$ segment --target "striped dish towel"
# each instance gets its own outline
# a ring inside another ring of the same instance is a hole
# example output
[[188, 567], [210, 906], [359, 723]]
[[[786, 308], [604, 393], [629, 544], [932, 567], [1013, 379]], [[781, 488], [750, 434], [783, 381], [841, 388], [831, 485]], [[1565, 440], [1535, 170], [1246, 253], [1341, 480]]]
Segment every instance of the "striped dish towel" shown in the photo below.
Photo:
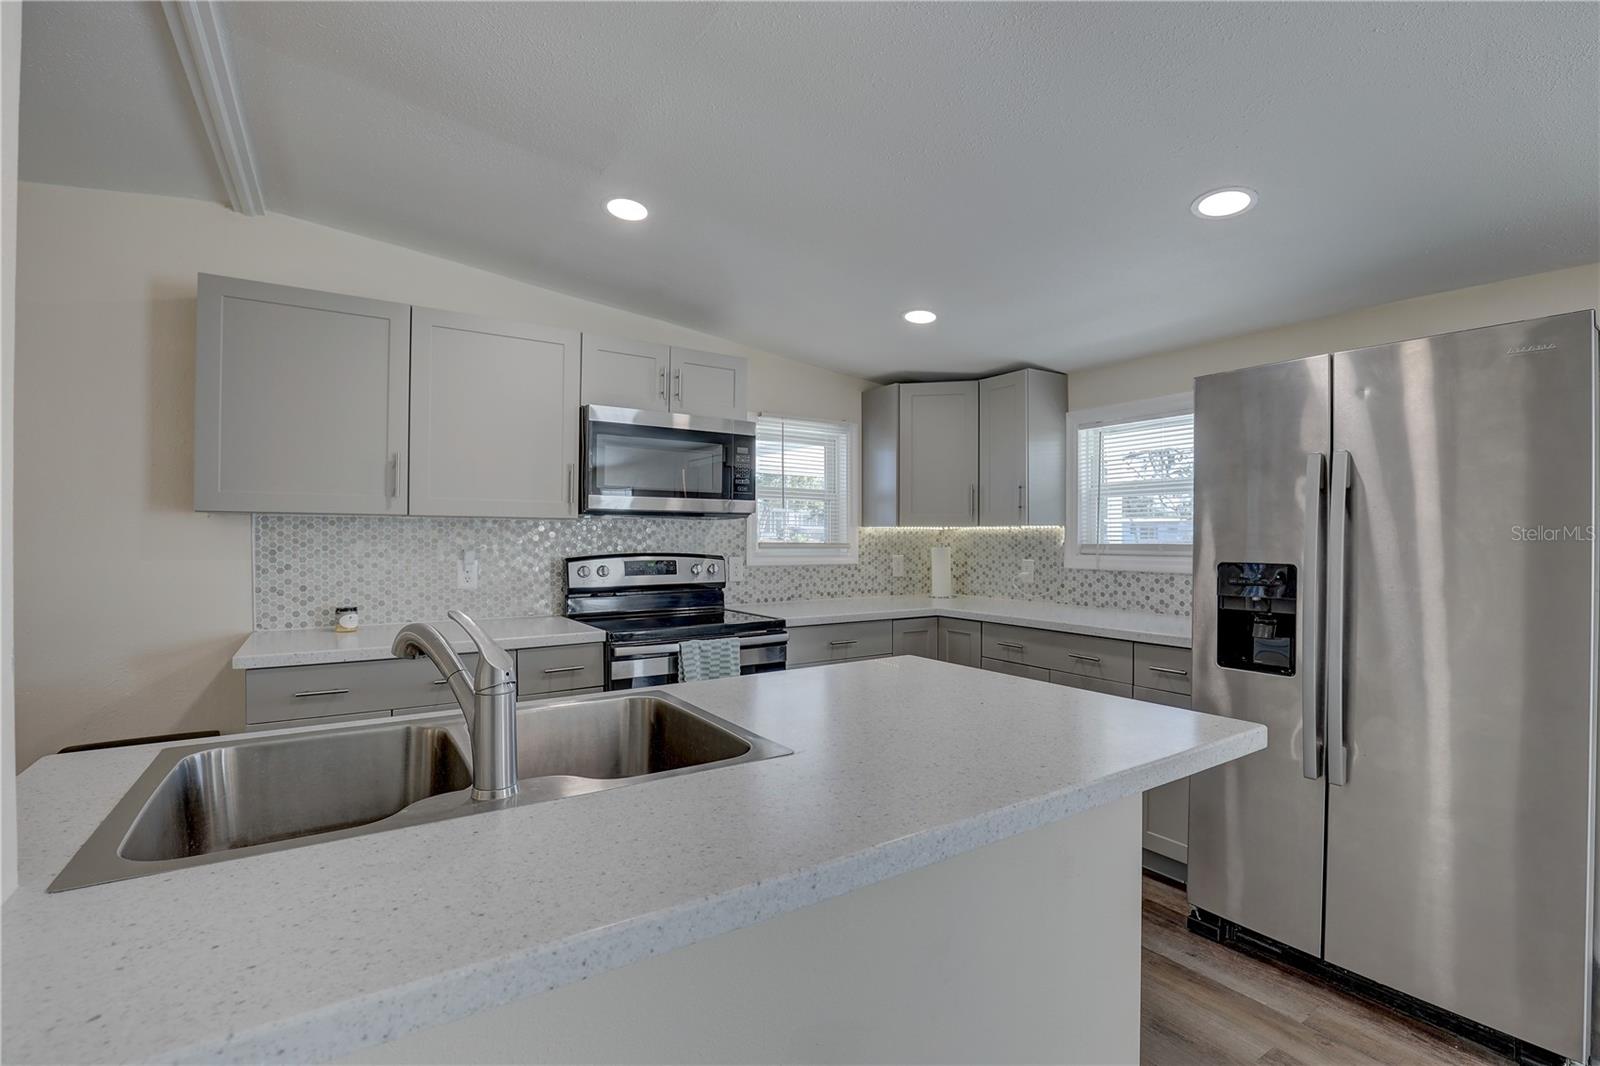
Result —
[[686, 641], [680, 644], [678, 672], [678, 680], [683, 681], [704, 680], [738, 675], [740, 671], [740, 650], [738, 638], [717, 638], [704, 640]]

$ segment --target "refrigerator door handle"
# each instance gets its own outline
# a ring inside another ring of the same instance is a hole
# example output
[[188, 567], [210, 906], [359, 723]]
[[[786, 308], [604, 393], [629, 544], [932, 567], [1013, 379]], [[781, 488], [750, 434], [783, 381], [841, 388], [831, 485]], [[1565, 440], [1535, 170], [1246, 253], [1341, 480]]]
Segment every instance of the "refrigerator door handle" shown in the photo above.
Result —
[[1301, 677], [1303, 777], [1314, 781], [1323, 773], [1323, 752], [1321, 731], [1322, 687], [1321, 592], [1324, 567], [1324, 519], [1326, 488], [1326, 458], [1321, 452], [1307, 455], [1306, 474], [1307, 500], [1302, 573], [1300, 583], [1303, 594]]
[[1332, 463], [1332, 484], [1328, 502], [1328, 529], [1326, 662], [1327, 766], [1330, 785], [1343, 786], [1347, 783], [1347, 755], [1344, 737], [1345, 729], [1344, 691], [1345, 675], [1344, 657], [1346, 630], [1346, 572], [1349, 512], [1348, 501], [1351, 483], [1351, 457], [1348, 451], [1335, 451]]

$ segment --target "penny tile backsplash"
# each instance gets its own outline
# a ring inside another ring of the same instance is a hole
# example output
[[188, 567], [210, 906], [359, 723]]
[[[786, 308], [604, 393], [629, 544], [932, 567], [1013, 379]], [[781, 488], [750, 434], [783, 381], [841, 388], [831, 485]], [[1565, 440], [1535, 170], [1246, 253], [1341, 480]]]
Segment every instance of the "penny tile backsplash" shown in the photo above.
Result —
[[[740, 521], [596, 516], [573, 519], [470, 519], [354, 516], [257, 515], [254, 520], [254, 628], [264, 630], [331, 627], [337, 606], [359, 605], [364, 625], [442, 618], [453, 607], [487, 618], [561, 613], [564, 596], [563, 559], [573, 555], [654, 550], [745, 556], [745, 524]], [[1024, 527], [999, 529], [862, 529], [858, 564], [821, 566], [748, 566], [728, 590], [729, 601], [750, 603], [847, 596], [927, 594], [930, 587], [929, 547], [950, 545], [956, 594], [1000, 596], [1179, 615], [1190, 612], [1191, 579], [1188, 574], [1076, 569], [1063, 565], [1061, 527]], [[457, 588], [457, 564], [464, 550], [476, 551], [481, 571], [477, 589]], [[1021, 560], [1034, 559], [1034, 581], [1020, 580]], [[892, 576], [892, 555], [904, 556], [905, 576]]]

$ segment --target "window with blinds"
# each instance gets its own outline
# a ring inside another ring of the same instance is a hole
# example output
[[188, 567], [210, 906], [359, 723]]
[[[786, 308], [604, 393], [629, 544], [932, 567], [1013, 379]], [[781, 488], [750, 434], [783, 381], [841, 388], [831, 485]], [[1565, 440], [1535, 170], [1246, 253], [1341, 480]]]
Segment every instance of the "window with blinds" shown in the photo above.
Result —
[[763, 416], [757, 419], [755, 545], [761, 552], [805, 554], [854, 551], [851, 499], [852, 445], [855, 427], [848, 423]]
[[1076, 430], [1077, 474], [1077, 538], [1079, 551], [1087, 553], [1188, 553], [1193, 541], [1194, 489], [1194, 420], [1192, 411], [1156, 417], [1082, 425]]

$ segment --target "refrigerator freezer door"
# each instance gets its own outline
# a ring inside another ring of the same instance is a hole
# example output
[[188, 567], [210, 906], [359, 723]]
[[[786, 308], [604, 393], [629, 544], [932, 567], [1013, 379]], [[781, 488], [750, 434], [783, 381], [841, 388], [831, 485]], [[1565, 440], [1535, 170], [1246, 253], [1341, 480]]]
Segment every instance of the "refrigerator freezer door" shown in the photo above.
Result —
[[[1330, 358], [1318, 356], [1271, 366], [1199, 378], [1196, 382], [1196, 474], [1193, 705], [1196, 710], [1266, 724], [1269, 734], [1267, 749], [1191, 779], [1188, 896], [1193, 904], [1312, 954], [1320, 953], [1321, 941], [1325, 779], [1306, 776], [1305, 724], [1318, 730], [1318, 708], [1302, 701], [1302, 673], [1317, 669], [1315, 649], [1305, 647], [1305, 620], [1319, 606], [1320, 574], [1313, 555], [1320, 554], [1321, 471], [1330, 443]], [[1218, 563], [1288, 564], [1298, 568], [1299, 604], [1293, 674], [1258, 672], [1219, 666]]]
[[1579, 1061], [1586, 1055], [1595, 607], [1595, 334], [1592, 314], [1588, 312], [1334, 355], [1334, 446], [1351, 456], [1345, 589], [1327, 588], [1329, 601], [1345, 596], [1344, 673], [1328, 682], [1342, 685], [1348, 781], [1329, 789], [1325, 958], [1332, 963]]

